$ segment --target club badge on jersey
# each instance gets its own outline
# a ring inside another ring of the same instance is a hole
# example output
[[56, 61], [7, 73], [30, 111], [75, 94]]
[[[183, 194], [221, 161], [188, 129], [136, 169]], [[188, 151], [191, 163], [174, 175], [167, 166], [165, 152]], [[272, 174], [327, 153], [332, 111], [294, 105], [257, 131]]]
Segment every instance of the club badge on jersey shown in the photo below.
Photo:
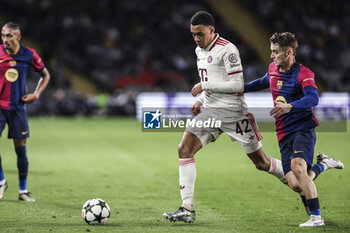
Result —
[[16, 61], [15, 60], [11, 60], [10, 62], [9, 60], [9, 65], [13, 67], [16, 66]]
[[279, 80], [278, 80], [276, 85], [278, 89], [281, 89], [283, 85], [283, 81]]
[[237, 54], [231, 53], [228, 58], [228, 60], [232, 63], [236, 63], [238, 60], [237, 56], [235, 55]]
[[208, 56], [207, 61], [209, 63], [211, 63], [213, 61], [213, 57], [212, 56]]

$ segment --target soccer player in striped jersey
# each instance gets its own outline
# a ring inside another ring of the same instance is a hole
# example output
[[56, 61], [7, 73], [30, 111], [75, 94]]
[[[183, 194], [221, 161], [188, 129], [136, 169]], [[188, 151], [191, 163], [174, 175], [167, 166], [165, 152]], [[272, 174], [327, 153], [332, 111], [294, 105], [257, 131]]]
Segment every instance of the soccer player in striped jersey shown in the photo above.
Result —
[[312, 166], [313, 160], [316, 137], [314, 128], [319, 124], [311, 109], [318, 104], [319, 97], [316, 85], [314, 79], [314, 73], [308, 68], [296, 62], [295, 56], [298, 45], [295, 35], [289, 32], [274, 33], [270, 38], [271, 46], [271, 57], [273, 61], [269, 66], [268, 71], [263, 77], [245, 85], [245, 92], [258, 91], [266, 88], [270, 88], [274, 103], [274, 107], [270, 113], [275, 119], [276, 130], [282, 159], [283, 169], [290, 187], [294, 190], [299, 192], [302, 191], [302, 197], [304, 196], [306, 207], [310, 212], [310, 219], [306, 222], [299, 225], [300, 227], [311, 226], [320, 226], [324, 225], [324, 221], [321, 217], [318, 197], [316, 187], [313, 181], [322, 171], [333, 168], [342, 169], [344, 166], [340, 161], [329, 158], [323, 153], [317, 154], [317, 163]]
[[[43, 62], [35, 50], [20, 44], [21, 34], [20, 28], [17, 23], [9, 22], [2, 27], [1, 36], [3, 43], [0, 47], [0, 136], [6, 124], [8, 124], [8, 138], [12, 138], [14, 143], [15, 151], [17, 155], [17, 164], [19, 176], [19, 200], [28, 201], [36, 201], [30, 195], [27, 189], [28, 162], [26, 150], [26, 140], [29, 136], [29, 132], [26, 108], [25, 103], [29, 104], [38, 99], [40, 95], [47, 85], [50, 79], [50, 75]], [[37, 87], [33, 93], [26, 93], [26, 78], [30, 65], [34, 70], [40, 74], [41, 78], [38, 83]], [[5, 190], [7, 189], [8, 185], [5, 179], [0, 156], [0, 200], [3, 199]]]
[[248, 156], [253, 162], [257, 169], [269, 172], [286, 184], [285, 177], [283, 173], [281, 161], [266, 155], [263, 149], [260, 141], [262, 137], [259, 132], [252, 114], [248, 112], [243, 93], [244, 86], [243, 73], [239, 52], [235, 45], [215, 33], [214, 22], [212, 15], [204, 11], [199, 11], [193, 15], [190, 24], [190, 29], [197, 46], [195, 51], [197, 56], [197, 65], [200, 79], [200, 83], [194, 85], [191, 91], [192, 95], [195, 96], [201, 93], [199, 99], [192, 107], [192, 111], [197, 121], [204, 121], [208, 119], [214, 119], [219, 120], [223, 123], [220, 127], [208, 128], [188, 127], [185, 132], [178, 148], [179, 160], [179, 176], [180, 190], [182, 201], [182, 206], [174, 212], [164, 213], [163, 216], [170, 221], [182, 221], [190, 223], [195, 220], [194, 201], [194, 187], [196, 176], [196, 169], [194, 156], [196, 152], [209, 143], [214, 141], [223, 133], [228, 134], [232, 141], [238, 141], [241, 145]]

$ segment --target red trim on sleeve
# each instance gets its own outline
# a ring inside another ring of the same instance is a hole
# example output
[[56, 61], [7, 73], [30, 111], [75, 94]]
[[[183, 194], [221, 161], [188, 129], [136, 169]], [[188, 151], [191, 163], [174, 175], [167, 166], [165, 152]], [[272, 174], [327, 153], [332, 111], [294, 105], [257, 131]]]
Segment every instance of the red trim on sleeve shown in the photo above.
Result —
[[236, 71], [228, 73], [228, 75], [235, 74], [236, 73], [240, 73], [244, 71], [242, 70], [238, 71]]

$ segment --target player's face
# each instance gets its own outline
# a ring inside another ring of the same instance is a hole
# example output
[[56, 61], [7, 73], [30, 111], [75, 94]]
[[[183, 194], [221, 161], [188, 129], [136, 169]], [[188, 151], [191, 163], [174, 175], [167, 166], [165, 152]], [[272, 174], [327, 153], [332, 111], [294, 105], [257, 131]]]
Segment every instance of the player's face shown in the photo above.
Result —
[[271, 48], [271, 56], [270, 56], [273, 61], [274, 61], [277, 66], [283, 66], [285, 63], [287, 59], [287, 56], [285, 50], [281, 48], [278, 44], [271, 43], [270, 50]]
[[291, 59], [293, 55], [292, 49], [290, 48], [283, 48], [279, 46], [279, 45], [275, 43], [271, 43], [270, 50], [271, 48], [271, 58], [275, 63], [278, 66], [283, 68], [287, 68], [290, 64], [288, 63], [293, 60], [295, 59]]
[[213, 26], [206, 26], [201, 24], [199, 25], [191, 25], [190, 28], [192, 35], [196, 44], [201, 48], [206, 48], [213, 40], [215, 36], [215, 30]]
[[14, 30], [11, 28], [4, 27], [3, 29], [2, 27], [1, 35], [2, 41], [6, 50], [10, 53], [14, 53], [18, 48], [19, 47], [19, 43], [21, 36], [19, 31], [18, 30]]

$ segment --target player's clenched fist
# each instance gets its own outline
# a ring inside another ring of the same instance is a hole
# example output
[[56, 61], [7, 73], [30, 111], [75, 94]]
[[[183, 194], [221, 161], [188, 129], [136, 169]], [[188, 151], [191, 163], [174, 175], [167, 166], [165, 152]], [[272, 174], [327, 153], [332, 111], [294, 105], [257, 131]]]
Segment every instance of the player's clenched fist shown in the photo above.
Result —
[[38, 99], [39, 97], [39, 95], [37, 94], [28, 94], [24, 95], [22, 98], [21, 96], [21, 100], [25, 103], [31, 103]]
[[192, 113], [195, 115], [197, 115], [201, 112], [200, 107], [202, 104], [200, 101], [196, 101], [191, 108]]

